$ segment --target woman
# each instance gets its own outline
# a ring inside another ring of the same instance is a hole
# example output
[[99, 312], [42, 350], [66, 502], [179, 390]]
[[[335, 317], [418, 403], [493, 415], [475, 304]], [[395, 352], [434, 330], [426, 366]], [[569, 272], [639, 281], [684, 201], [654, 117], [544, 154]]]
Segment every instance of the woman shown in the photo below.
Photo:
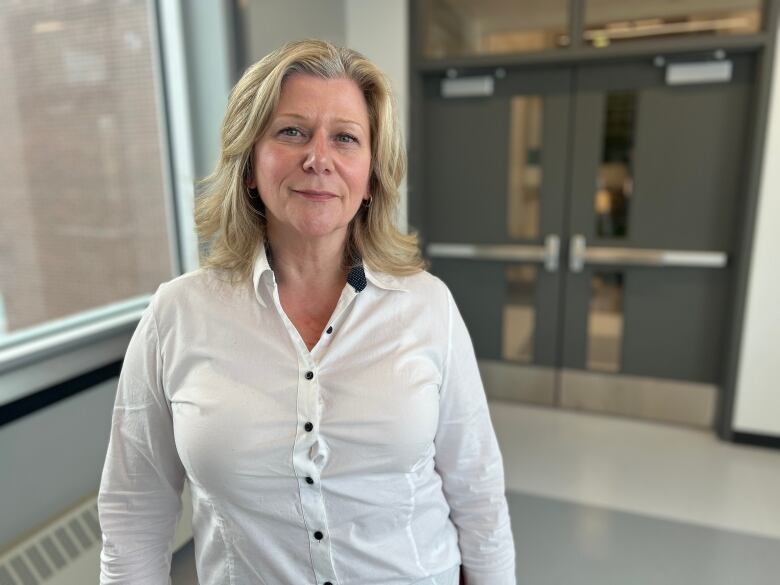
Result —
[[185, 476], [191, 484], [196, 562], [200, 584], [333, 585], [457, 585], [461, 566], [466, 585], [514, 585], [514, 549], [504, 493], [503, 468], [469, 336], [446, 285], [423, 270], [415, 237], [399, 234], [393, 223], [406, 159], [388, 83], [377, 67], [358, 53], [315, 40], [287, 44], [248, 69], [231, 94], [223, 128], [221, 158], [196, 211], [199, 233], [210, 248], [202, 268], [159, 287], [128, 348], [118, 390], [109, 446], [98, 499], [103, 538], [100, 583], [167, 584], [173, 532], [181, 509], [180, 494]]

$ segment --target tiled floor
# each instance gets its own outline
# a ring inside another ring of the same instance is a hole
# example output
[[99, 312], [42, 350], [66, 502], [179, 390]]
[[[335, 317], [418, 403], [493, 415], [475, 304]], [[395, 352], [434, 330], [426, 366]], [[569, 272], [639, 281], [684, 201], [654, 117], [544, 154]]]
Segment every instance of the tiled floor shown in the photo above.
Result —
[[[517, 550], [518, 585], [780, 585], [780, 451], [722, 443], [711, 433], [666, 425], [499, 402], [491, 403], [491, 413], [504, 457], [509, 501]], [[195, 585], [191, 544], [175, 555], [172, 585]]]

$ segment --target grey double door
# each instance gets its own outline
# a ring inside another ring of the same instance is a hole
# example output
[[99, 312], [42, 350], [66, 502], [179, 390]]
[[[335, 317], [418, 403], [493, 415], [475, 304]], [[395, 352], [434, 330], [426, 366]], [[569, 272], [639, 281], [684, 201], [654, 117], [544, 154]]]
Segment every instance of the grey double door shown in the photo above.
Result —
[[508, 69], [477, 77], [464, 72], [455, 80], [431, 73], [424, 80], [422, 171], [422, 225], [432, 270], [450, 286], [472, 336], [488, 394], [493, 397], [711, 427], [721, 382], [733, 280], [731, 260], [736, 244], [744, 182], [753, 72], [752, 58], [737, 54], [721, 65], [731, 71], [722, 80], [693, 83], [698, 65], [674, 79], [668, 64], [649, 61], [575, 67]]

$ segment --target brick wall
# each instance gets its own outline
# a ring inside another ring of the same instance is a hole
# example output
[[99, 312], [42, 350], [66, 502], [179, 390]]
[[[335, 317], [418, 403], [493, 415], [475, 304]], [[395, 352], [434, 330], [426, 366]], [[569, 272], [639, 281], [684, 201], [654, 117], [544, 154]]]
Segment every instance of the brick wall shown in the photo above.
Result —
[[4, 302], [9, 332], [155, 290], [157, 284], [171, 277], [161, 154], [161, 134], [147, 4], [144, 0], [31, 0], [0, 3], [0, 207], [0, 292]]

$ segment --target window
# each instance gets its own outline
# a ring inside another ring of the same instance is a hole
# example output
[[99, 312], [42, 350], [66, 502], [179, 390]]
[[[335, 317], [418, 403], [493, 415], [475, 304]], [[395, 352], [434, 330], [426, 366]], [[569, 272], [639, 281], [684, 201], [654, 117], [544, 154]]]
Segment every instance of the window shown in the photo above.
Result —
[[672, 2], [649, 2], [645, 0], [586, 0], [585, 25], [585, 41], [596, 47], [606, 47], [615, 42], [647, 38], [668, 38], [678, 36], [697, 36], [753, 34], [762, 30], [762, 0], [680, 0]]
[[569, 0], [496, 0], [489, 2], [473, 0], [423, 0], [422, 25], [425, 57], [432, 59], [480, 55], [535, 52], [568, 46]]
[[158, 284], [174, 274], [163, 164], [162, 125], [158, 109], [158, 95], [150, 4], [144, 0], [61, 0], [55, 3], [39, 0], [4, 2], [0, 7], [0, 118], [4, 138], [0, 143], [0, 312], [0, 347], [23, 330], [60, 320], [154, 292]]

